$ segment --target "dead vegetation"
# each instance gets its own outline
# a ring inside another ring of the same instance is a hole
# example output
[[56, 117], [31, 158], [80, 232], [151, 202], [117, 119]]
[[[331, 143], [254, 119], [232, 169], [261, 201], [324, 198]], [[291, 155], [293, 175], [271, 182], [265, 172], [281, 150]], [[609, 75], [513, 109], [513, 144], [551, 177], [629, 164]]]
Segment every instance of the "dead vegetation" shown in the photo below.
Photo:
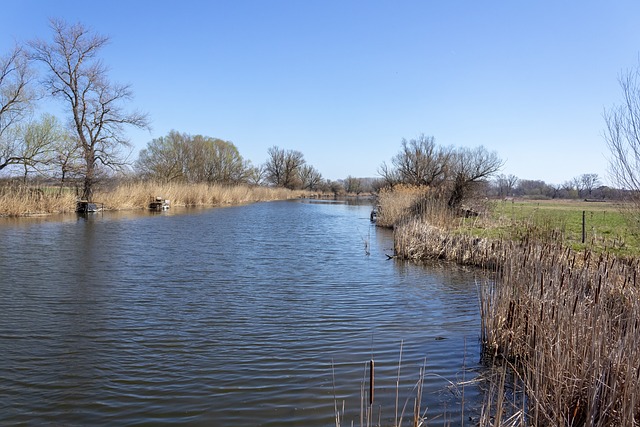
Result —
[[[639, 283], [640, 259], [622, 259], [605, 252], [597, 254], [588, 250], [577, 251], [565, 245], [556, 233], [524, 233], [519, 240], [481, 238], [458, 231], [456, 220], [450, 221], [435, 206], [417, 213], [415, 209], [404, 208], [405, 215], [395, 222], [394, 233], [395, 256], [415, 260], [440, 259], [481, 267], [492, 273], [490, 282], [480, 286], [480, 306], [482, 321], [481, 339], [489, 371], [494, 372], [492, 390], [488, 394], [480, 425], [601, 426], [640, 425], [640, 288]], [[390, 209], [381, 198], [381, 212]]]
[[[302, 197], [306, 192], [286, 189], [244, 185], [194, 184], [166, 184], [151, 182], [124, 182], [96, 188], [94, 200], [108, 210], [146, 209], [152, 199], [159, 196], [170, 201], [172, 206], [206, 206], [235, 205], [260, 201], [281, 200]], [[74, 212], [78, 197], [74, 188], [49, 186], [17, 185], [11, 184], [0, 186], [0, 216], [9, 216], [13, 217]]]

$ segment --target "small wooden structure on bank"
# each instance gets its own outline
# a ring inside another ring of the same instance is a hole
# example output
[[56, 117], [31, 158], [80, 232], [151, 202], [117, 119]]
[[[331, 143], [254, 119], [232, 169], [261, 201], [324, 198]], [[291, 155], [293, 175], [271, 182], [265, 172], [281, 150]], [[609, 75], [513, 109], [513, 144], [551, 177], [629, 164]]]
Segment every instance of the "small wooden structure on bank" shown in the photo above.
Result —
[[155, 199], [151, 201], [149, 205], [149, 209], [155, 211], [161, 211], [168, 210], [170, 206], [170, 201], [162, 198], [163, 197], [155, 197]]
[[379, 204], [372, 209], [372, 210], [370, 214], [370, 221], [372, 222], [376, 222], [380, 208]]
[[103, 209], [103, 205], [101, 204], [90, 202], [86, 200], [78, 200], [76, 204], [76, 212], [80, 214], [84, 214], [98, 212]]

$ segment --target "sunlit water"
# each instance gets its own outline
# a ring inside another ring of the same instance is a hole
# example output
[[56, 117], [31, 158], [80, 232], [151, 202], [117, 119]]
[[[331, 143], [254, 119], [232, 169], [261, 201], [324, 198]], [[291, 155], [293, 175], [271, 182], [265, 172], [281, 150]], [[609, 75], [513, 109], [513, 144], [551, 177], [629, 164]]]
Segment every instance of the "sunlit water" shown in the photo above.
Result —
[[[360, 425], [361, 392], [368, 359], [376, 359], [374, 417], [386, 425], [393, 425], [397, 389], [401, 409], [407, 401], [406, 426], [411, 414], [420, 367], [427, 366], [422, 404], [431, 425], [461, 425], [462, 380], [473, 379], [479, 363], [479, 321], [476, 273], [448, 264], [422, 266], [386, 259], [393, 252], [391, 231], [374, 228], [369, 221], [370, 206], [296, 201], [202, 210], [175, 210], [164, 213], [103, 213], [84, 218], [72, 216], [0, 221], [0, 417], [2, 424], [109, 425], [214, 425], [335, 426], [334, 404], [346, 408], [342, 425]], [[474, 385], [464, 387], [465, 418], [477, 416], [479, 393]], [[400, 388], [396, 387], [401, 345], [402, 361]]]

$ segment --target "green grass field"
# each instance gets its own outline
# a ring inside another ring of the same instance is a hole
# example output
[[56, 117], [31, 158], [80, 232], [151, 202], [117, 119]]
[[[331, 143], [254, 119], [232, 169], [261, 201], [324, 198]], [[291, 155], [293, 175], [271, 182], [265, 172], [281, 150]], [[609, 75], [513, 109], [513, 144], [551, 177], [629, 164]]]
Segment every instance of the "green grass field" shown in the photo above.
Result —
[[[496, 238], [521, 238], [527, 235], [541, 239], [563, 239], [565, 243], [575, 249], [583, 249], [588, 248], [598, 252], [608, 251], [621, 256], [640, 256], [640, 228], [634, 226], [628, 214], [624, 212], [625, 206], [619, 203], [607, 202], [590, 202], [571, 200], [528, 201], [516, 200], [514, 201], [497, 201], [492, 203], [489, 216], [482, 218], [468, 218], [464, 220], [464, 230], [482, 236]], [[585, 244], [582, 243], [582, 229], [583, 211], [585, 222]]]

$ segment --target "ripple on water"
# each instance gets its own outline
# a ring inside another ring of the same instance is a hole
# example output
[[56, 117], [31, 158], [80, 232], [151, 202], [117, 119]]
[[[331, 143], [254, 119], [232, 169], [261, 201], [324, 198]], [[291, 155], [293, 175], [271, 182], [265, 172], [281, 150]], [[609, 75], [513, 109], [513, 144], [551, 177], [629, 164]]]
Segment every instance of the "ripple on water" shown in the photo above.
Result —
[[[359, 419], [360, 389], [370, 357], [376, 359], [376, 400], [384, 409], [382, 419], [393, 419], [398, 363], [402, 343], [401, 400], [410, 395], [422, 366], [426, 363], [424, 406], [453, 415], [459, 406], [449, 385], [477, 368], [479, 320], [474, 272], [443, 265], [421, 266], [387, 260], [384, 254], [392, 247], [389, 232], [370, 226], [367, 206], [281, 202], [220, 209], [186, 211], [182, 214], [125, 216], [105, 214], [78, 221], [16, 223], [0, 225], [1, 254], [0, 303], [0, 408], [6, 423], [82, 425], [91, 424], [292, 425], [327, 425], [333, 422], [334, 396], [345, 404], [347, 423]], [[471, 406], [479, 392], [467, 389], [466, 398]], [[370, 256], [364, 252], [364, 242], [369, 244]]]

